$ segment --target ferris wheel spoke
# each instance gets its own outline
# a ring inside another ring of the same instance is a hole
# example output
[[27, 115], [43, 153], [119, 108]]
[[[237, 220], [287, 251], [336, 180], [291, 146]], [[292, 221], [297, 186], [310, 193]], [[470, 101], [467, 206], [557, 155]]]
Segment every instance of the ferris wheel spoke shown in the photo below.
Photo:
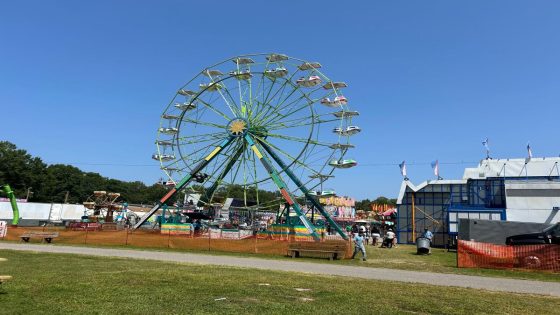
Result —
[[189, 156], [187, 157], [181, 155], [182, 160], [197, 162], [201, 161], [207, 156], [204, 154], [199, 158], [193, 157], [191, 156], [195, 156], [200, 152], [204, 152], [208, 153], [209, 150], [217, 145], [222, 142], [224, 138], [222, 137], [216, 141], [207, 145], [204, 145], [202, 148], [189, 152]]
[[310, 138], [302, 138], [293, 136], [289, 136], [280, 134], [267, 133], [267, 136], [270, 137], [277, 138], [285, 140], [294, 141], [304, 143], [308, 143], [317, 145], [322, 146], [329, 147], [335, 143], [332, 143], [320, 142]]
[[[288, 108], [290, 108], [292, 104], [298, 102], [303, 98], [307, 99], [308, 103], [312, 104], [318, 101], [318, 99], [312, 99], [310, 96], [317, 91], [321, 89], [321, 87], [316, 88], [312, 90], [307, 93], [302, 93], [301, 97], [295, 99], [286, 104], [286, 103], [290, 98], [293, 93], [295, 93], [295, 91], [300, 90], [299, 86], [289, 81], [290, 84], [293, 88], [292, 92], [285, 98], [283, 100], [279, 100], [279, 101], [276, 106], [272, 113], [270, 114], [271, 116], [273, 112], [274, 113], [278, 114], [275, 116], [281, 115], [280, 113], [283, 109]], [[329, 95], [331, 94], [326, 94]]]
[[218, 132], [201, 134], [197, 135], [187, 136], [180, 137], [176, 139], [179, 142], [184, 143], [186, 142], [180, 142], [187, 139], [190, 139], [195, 142], [192, 143], [196, 143], [199, 139], [197, 138], [203, 138], [200, 140], [211, 140], [219, 138], [223, 138], [227, 136], [227, 132], [223, 131], [222, 132]]
[[197, 125], [201, 125], [205, 126], [218, 128], [224, 130], [228, 127], [227, 126], [209, 122], [198, 120], [187, 118], [183, 118], [182, 121], [185, 122], [189, 122]]
[[[305, 116], [288, 120], [284, 120], [281, 122], [282, 124], [293, 123], [302, 122], [300, 121], [306, 120], [310, 118], [318, 119], [318, 118], [326, 116], [332, 116], [332, 113], [328, 113], [318, 114], [314, 113], [314, 114], [307, 116]], [[272, 126], [275, 124], [269, 124], [266, 126]], [[340, 119], [338, 118], [334, 120], [338, 121]], [[320, 119], [319, 122], [321, 122]]]
[[299, 123], [286, 124], [283, 122], [278, 122], [274, 124], [270, 125], [269, 123], [267, 126], [267, 130], [276, 130], [293, 128], [312, 125], [314, 124], [318, 124], [338, 121], [339, 120], [335, 118], [326, 120], [315, 120], [314, 122], [314, 117], [312, 116], [307, 116], [309, 117], [302, 118]]
[[[268, 116], [269, 118], [266, 123], [272, 123], [277, 121], [280, 119], [286, 118], [306, 108], [311, 106], [319, 100], [317, 99], [313, 99], [309, 98], [309, 94], [304, 94], [297, 98], [286, 104], [281, 108], [279, 107]], [[308, 102], [302, 102], [303, 105], [299, 107], [292, 106], [304, 99]], [[292, 108], [288, 113], [282, 114], [281, 111], [288, 108]]]
[[[270, 105], [269, 102], [266, 103], [269, 107], [263, 116], [264, 117], [269, 117], [273, 114], [280, 110], [280, 106], [282, 105], [283, 101], [278, 100], [278, 101], [275, 106]], [[297, 87], [294, 87], [286, 98], [287, 99], [290, 97], [299, 90], [299, 87], [295, 86]], [[282, 91], [281, 95], [283, 95], [288, 82], [287, 80], [283, 85]], [[296, 100], [298, 100], [305, 97], [303, 94], [301, 97]]]
[[[300, 68], [296, 68], [296, 71], [295, 71], [291, 74], [289, 78], [285, 79], [284, 83], [282, 85], [276, 92], [270, 100], [274, 99], [280, 90], [281, 88], [282, 90], [281, 96], [284, 92], [284, 90], [287, 85], [292, 82], [293, 79], [300, 70], [298, 69]], [[265, 101], [264, 103], [266, 104], [269, 103]]]
[[[239, 116], [240, 111], [242, 111], [243, 102], [240, 102], [240, 103], [238, 107], [237, 104], [229, 90], [227, 86], [226, 85], [225, 90], [224, 88], [225, 92], [229, 98], [231, 102], [232, 102], [237, 113]], [[224, 100], [225, 102], [225, 98], [224, 96]]]
[[314, 173], [317, 172], [314, 170], [303, 162], [299, 161], [301, 160], [292, 156], [292, 155], [281, 149], [277, 146], [259, 137], [256, 137], [258, 141], [265, 144], [272, 148], [273, 148], [291, 160], [291, 163], [287, 164], [289, 165], [293, 163], [301, 166], [309, 170]]
[[230, 117], [226, 115], [222, 112], [216, 108], [200, 98], [195, 99], [199, 102], [200, 102], [206, 107], [213, 111], [215, 113], [226, 119], [228, 121], [232, 120], [231, 119]]
[[[274, 85], [275, 81], [276, 80], [272, 81], [272, 83], [269, 87], [267, 91], [268, 91], [265, 98], [264, 88], [265, 82], [266, 77], [265, 77], [264, 73], [262, 73], [259, 82], [259, 86], [258, 84], [256, 91], [260, 94], [254, 95], [256, 96], [252, 98], [251, 103], [256, 103], [255, 105], [255, 109], [253, 109], [257, 112], [260, 112], [262, 103], [259, 100], [260, 97], [263, 96], [263, 103], [265, 102], [269, 95]], [[261, 88], [262, 86], [263, 90], [261, 92]], [[265, 68], [266, 70], [266, 65]]]
[[[283, 118], [287, 117], [300, 110], [293, 110], [286, 114], [282, 114], [281, 111], [285, 109], [290, 108], [295, 104], [303, 99], [307, 99], [307, 103], [304, 103], [303, 108], [310, 106], [318, 101], [322, 98], [330, 96], [333, 92], [331, 91], [325, 95], [320, 98], [315, 99], [310, 96], [321, 88], [319, 87], [314, 89], [307, 93], [304, 93], [299, 97], [287, 103], [286, 103], [291, 95], [285, 98], [282, 102], [277, 105], [275, 110], [267, 116], [270, 117], [269, 122], [276, 120], [277, 117]], [[300, 88], [292, 83], [291, 83], [294, 87], [294, 91]]]
[[[260, 118], [261, 114], [262, 113], [262, 117], [267, 117], [268, 114], [271, 108], [273, 109], [274, 107], [268, 103], [276, 97], [280, 91], [280, 95], [284, 94], [285, 89], [289, 82], [290, 82], [297, 71], [291, 75], [289, 79], [285, 79], [285, 80], [282, 85], [280, 85], [276, 91], [270, 99], [268, 98], [263, 101], [263, 110], [265, 105], [269, 106], [269, 108], [267, 108], [266, 112], [261, 112], [256, 118], [256, 119]], [[275, 79], [271, 81], [273, 82], [270, 88], [271, 90], [274, 86], [274, 85], [278, 79], [275, 78]], [[296, 91], [292, 91], [292, 93], [294, 92]]]

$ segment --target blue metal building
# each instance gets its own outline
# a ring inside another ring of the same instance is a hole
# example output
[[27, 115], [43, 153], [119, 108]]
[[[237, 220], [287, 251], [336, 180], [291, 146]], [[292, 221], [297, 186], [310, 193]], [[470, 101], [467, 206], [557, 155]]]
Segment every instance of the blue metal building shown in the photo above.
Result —
[[560, 158], [535, 158], [533, 159], [486, 159], [481, 161], [477, 167], [465, 169], [463, 179], [455, 180], [430, 180], [416, 186], [407, 180], [403, 181], [397, 202], [397, 236], [400, 243], [412, 243], [427, 228], [434, 233], [433, 245], [444, 246], [458, 234], [458, 220], [462, 218], [543, 223], [554, 223], [560, 221], [560, 171], [558, 167]]

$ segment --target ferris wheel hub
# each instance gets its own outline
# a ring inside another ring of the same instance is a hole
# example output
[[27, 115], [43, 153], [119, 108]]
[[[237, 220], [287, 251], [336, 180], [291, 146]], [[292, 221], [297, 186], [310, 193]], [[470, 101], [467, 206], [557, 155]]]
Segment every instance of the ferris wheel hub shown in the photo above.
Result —
[[238, 117], [233, 119], [228, 123], [227, 128], [227, 132], [232, 136], [236, 137], [240, 137], [244, 136], [247, 132], [249, 125], [247, 121], [247, 120]]

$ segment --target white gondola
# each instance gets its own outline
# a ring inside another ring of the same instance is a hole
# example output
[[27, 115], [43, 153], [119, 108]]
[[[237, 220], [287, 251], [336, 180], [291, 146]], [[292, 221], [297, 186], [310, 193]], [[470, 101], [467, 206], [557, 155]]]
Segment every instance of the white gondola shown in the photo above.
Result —
[[206, 69], [208, 70], [204, 70], [203, 73], [204, 75], [211, 78], [214, 77], [221, 76], [224, 74], [219, 70], [214, 70]]
[[216, 91], [224, 88], [223, 87], [220, 83], [202, 83], [200, 84], [199, 85], [200, 89], [204, 90], [205, 89], [209, 91]]
[[341, 95], [342, 96], [337, 96], [334, 98], [334, 102], [342, 105], [346, 105], [348, 102], [347, 98], [346, 97]]
[[340, 128], [338, 127], [333, 129], [333, 132], [340, 135], [345, 136], [349, 136], [354, 135], [360, 132], [361, 132], [361, 128], [360, 128], [357, 126], [349, 126], [345, 128]]
[[162, 154], [156, 154], [152, 155], [152, 157], [154, 160], [165, 161], [170, 161], [175, 159], [175, 157], [174, 155]]
[[338, 144], [333, 144], [330, 146], [328, 146], [332, 149], [339, 149], [343, 150], [348, 149], [355, 148], [355, 145], [351, 144], [346, 144], [336, 143]]
[[239, 80], [249, 80], [252, 76], [251, 72], [248, 69], [244, 71], [233, 71], [229, 72], [229, 75], [234, 77]]
[[313, 87], [321, 83], [321, 78], [318, 76], [311, 76], [307, 78], [303, 77], [297, 80], [296, 81], [297, 84], [304, 87]]
[[335, 100], [330, 100], [330, 98], [324, 98], [321, 100], [321, 104], [322, 104], [329, 107], [337, 107], [341, 105], [346, 105], [348, 102], [345, 96], [338, 96], [333, 99]]
[[299, 70], [304, 70], [316, 69], [321, 68], [321, 64], [317, 62], [306, 62], [299, 66], [298, 65]]
[[336, 89], [344, 88], [348, 86], [345, 82], [328, 82], [322, 87], [325, 89], [329, 89], [338, 88]]
[[355, 160], [351, 159], [345, 159], [341, 160], [331, 160], [329, 163], [330, 166], [337, 168], [342, 168], [344, 169], [353, 167], [357, 165], [357, 163]]
[[338, 118], [343, 118], [359, 116], [359, 112], [357, 111], [337, 111], [339, 112], [334, 112], [333, 115]]
[[160, 169], [171, 172], [177, 171], [179, 170], [178, 168], [170, 167], [163, 167]]
[[348, 126], [345, 131], [346, 135], [353, 135], [358, 133], [361, 132], [361, 128], [360, 128], [357, 126]]
[[278, 67], [274, 69], [269, 69], [265, 70], [264, 75], [270, 78], [280, 78], [286, 76], [288, 73], [287, 69], [283, 67]]
[[163, 127], [158, 129], [159, 131], [160, 132], [166, 134], [173, 135], [178, 133], [178, 128], [173, 127], [165, 128], [164, 129]]
[[272, 54], [266, 57], [266, 59], [270, 62], [276, 62], [288, 60], [288, 56], [287, 56], [283, 54]]
[[180, 117], [176, 115], [165, 114], [161, 116], [163, 117], [161, 118], [171, 120], [176, 120], [180, 118]]
[[173, 144], [173, 142], [166, 140], [160, 140], [156, 141], [157, 145], [164, 146], [172, 146]]
[[321, 104], [326, 106], [329, 107], [339, 107], [340, 105], [341, 104], [336, 104], [335, 101], [330, 99], [331, 98], [325, 97], [327, 98], [323, 98], [320, 102]]
[[250, 58], [237, 58], [233, 60], [231, 60], [235, 63], [241, 65], [252, 64], [255, 62]]
[[185, 96], [192, 96], [196, 95], [196, 92], [188, 90], [180, 89], [178, 92], [178, 94]]
[[187, 102], [183, 103], [177, 103], [173, 106], [183, 111], [187, 111], [192, 110], [196, 108], [196, 105], [192, 103], [188, 103]]
[[317, 196], [321, 193], [317, 191], [310, 190], [309, 192], [308, 190], [308, 195], [315, 196]]
[[323, 197], [327, 197], [334, 196], [336, 195], [336, 191], [332, 189], [327, 189], [322, 191], [321, 190], [320, 195]]

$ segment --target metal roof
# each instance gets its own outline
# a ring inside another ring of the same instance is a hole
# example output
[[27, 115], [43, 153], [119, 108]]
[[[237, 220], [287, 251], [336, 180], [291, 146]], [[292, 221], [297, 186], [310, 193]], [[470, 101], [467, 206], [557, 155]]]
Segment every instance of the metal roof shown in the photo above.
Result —
[[487, 159], [481, 160], [478, 166], [474, 168], [466, 168], [464, 172], [463, 179], [483, 179], [489, 177], [535, 177], [558, 176], [560, 175], [558, 165], [560, 161], [560, 157], [547, 157], [545, 158], [519, 159]]
[[464, 172], [463, 179], [459, 180], [432, 180], [423, 182], [417, 186], [406, 180], [402, 182], [397, 202], [397, 204], [401, 204], [407, 187], [416, 192], [429, 185], [454, 184], [466, 184], [468, 179], [484, 179], [490, 177], [506, 177], [510, 178], [515, 177], [537, 177], [560, 176], [560, 169], [558, 168], [560, 163], [560, 157], [547, 157], [545, 158], [519, 159], [487, 159], [481, 160], [478, 166], [473, 168], [465, 168]]

